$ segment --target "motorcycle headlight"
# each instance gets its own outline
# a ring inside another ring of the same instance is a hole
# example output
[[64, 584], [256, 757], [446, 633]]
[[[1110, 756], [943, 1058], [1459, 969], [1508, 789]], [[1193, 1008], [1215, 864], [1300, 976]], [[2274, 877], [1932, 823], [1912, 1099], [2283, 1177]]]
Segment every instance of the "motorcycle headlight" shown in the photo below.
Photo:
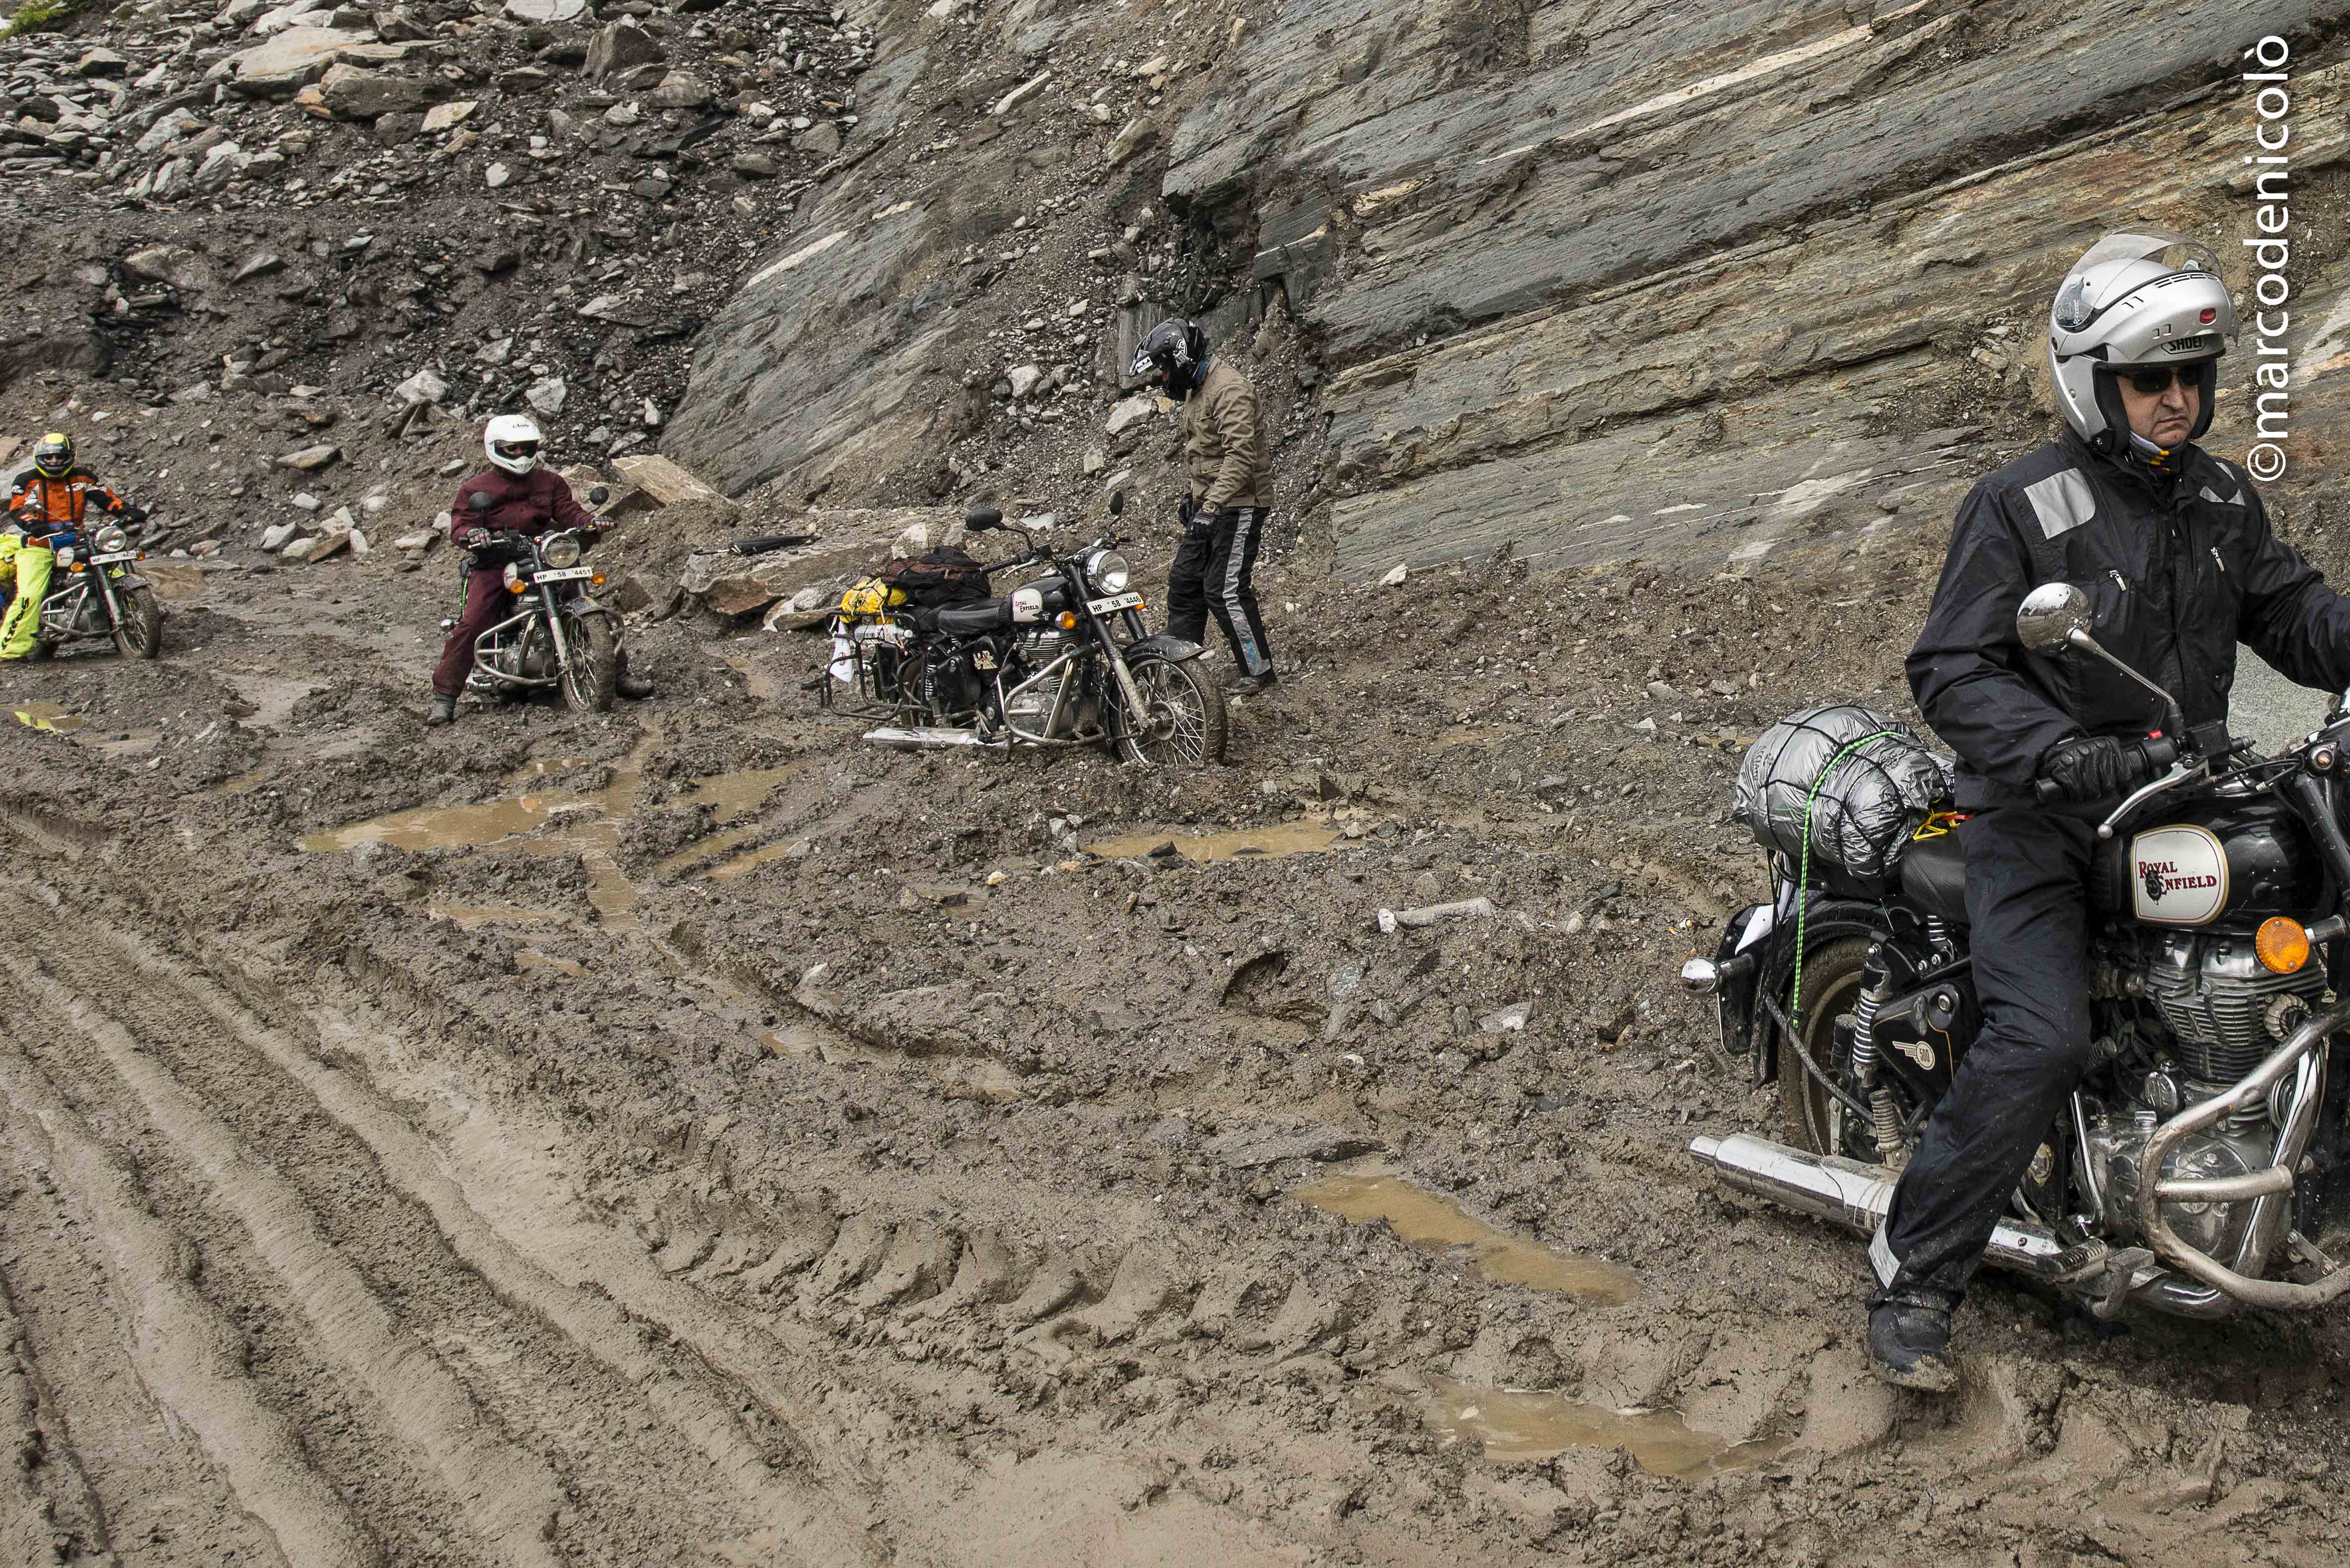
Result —
[[119, 525], [109, 525], [99, 532], [96, 536], [96, 545], [99, 553], [115, 553], [126, 549], [128, 545], [127, 535]]
[[546, 566], [556, 568], [567, 568], [577, 564], [583, 555], [583, 546], [576, 535], [564, 535], [548, 540], [542, 547], [542, 558]]
[[1131, 580], [1132, 569], [1129, 561], [1116, 551], [1103, 550], [1095, 553], [1087, 564], [1087, 577], [1094, 587], [1106, 594], [1118, 594], [1126, 591]]

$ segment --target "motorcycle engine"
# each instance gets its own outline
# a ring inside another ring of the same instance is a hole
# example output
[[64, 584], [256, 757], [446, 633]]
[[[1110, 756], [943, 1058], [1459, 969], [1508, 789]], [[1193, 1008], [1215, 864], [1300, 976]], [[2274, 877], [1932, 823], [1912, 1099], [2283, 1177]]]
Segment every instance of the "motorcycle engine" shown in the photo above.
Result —
[[938, 653], [924, 661], [922, 679], [924, 704], [935, 714], [949, 721], [968, 714], [980, 706], [984, 688], [970, 649], [961, 649]]
[[[1035, 733], [1051, 718], [1064, 687], [1071, 680], [1074, 666], [1066, 666], [1012, 698], [1005, 705], [1006, 717], [1023, 729]], [[1068, 650], [1073, 636], [1053, 626], [1024, 628], [1018, 636], [1017, 649], [1023, 679], [1044, 669]], [[1065, 738], [1080, 729], [1079, 703], [1073, 702], [1062, 710], [1059, 724], [1049, 732], [1054, 739]]]
[[[2139, 1035], [2154, 1054], [2151, 1069], [2120, 1075], [2118, 1105], [2095, 1107], [2087, 1127], [2091, 1160], [2111, 1217], [2128, 1229], [2142, 1181], [2145, 1148], [2155, 1128], [2182, 1109], [2222, 1093], [2250, 1073], [2321, 1004], [2327, 985], [2323, 964], [2312, 963], [2294, 974], [2277, 975], [2260, 964], [2251, 935], [2178, 931], [2140, 936], [2133, 951], [2105, 953], [2113, 993], [2136, 996], [2148, 1005], [2160, 1025]], [[2165, 1162], [2164, 1177], [2241, 1175], [2269, 1165], [2279, 1128], [2272, 1110], [2264, 1105], [2238, 1114], [2181, 1141]], [[2162, 1210], [2167, 1222], [2188, 1243], [2225, 1261], [2241, 1241], [2255, 1205], [2241, 1203], [2167, 1203]]]

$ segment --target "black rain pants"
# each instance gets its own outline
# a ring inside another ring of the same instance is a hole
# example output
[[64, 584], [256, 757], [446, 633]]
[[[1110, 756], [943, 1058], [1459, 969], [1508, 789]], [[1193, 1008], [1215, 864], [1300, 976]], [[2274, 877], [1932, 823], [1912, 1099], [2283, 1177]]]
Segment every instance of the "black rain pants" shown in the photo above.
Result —
[[1887, 1224], [1870, 1249], [1880, 1289], [1870, 1300], [1955, 1307], [2010, 1199], [2096, 1054], [2091, 1030], [2086, 944], [2087, 882], [2095, 830], [2085, 821], [2031, 808], [2004, 808], [1976, 815], [1960, 826], [1973, 970], [1984, 1022], [1898, 1184]]

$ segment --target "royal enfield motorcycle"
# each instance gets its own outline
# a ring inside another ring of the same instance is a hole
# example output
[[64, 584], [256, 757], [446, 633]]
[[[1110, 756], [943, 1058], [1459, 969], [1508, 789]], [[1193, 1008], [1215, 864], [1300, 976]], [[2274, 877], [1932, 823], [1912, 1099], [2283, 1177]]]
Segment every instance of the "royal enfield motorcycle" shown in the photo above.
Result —
[[[551, 687], [558, 689], [565, 706], [574, 711], [608, 711], [616, 700], [619, 629], [615, 612], [591, 597], [605, 576], [582, 560], [601, 529], [561, 530], [536, 536], [501, 531], [490, 544], [469, 553], [467, 570], [503, 565], [504, 589], [513, 597], [515, 614], [487, 628], [475, 641], [475, 663], [467, 682], [468, 690], [512, 697]], [[609, 493], [598, 485], [584, 497], [590, 506], [601, 505]], [[469, 504], [478, 512], [493, 505], [489, 497], [477, 492]], [[443, 631], [455, 628], [454, 618], [442, 621]]]
[[[161, 653], [162, 615], [152, 587], [131, 569], [144, 555], [131, 546], [124, 524], [110, 517], [91, 519], [79, 525], [57, 521], [36, 507], [13, 514], [28, 537], [54, 552], [54, 566], [36, 628], [35, 659], [50, 658], [60, 645], [77, 640], [107, 637], [125, 657], [153, 660]], [[14, 597], [13, 582], [0, 591], [0, 615]]]
[[[2141, 743], [2155, 775], [2100, 823], [2091, 880], [2092, 1023], [2099, 1058], [2043, 1140], [1991, 1240], [1986, 1262], [2035, 1277], [2109, 1319], [2133, 1302], [2185, 1317], [2220, 1318], [2246, 1305], [2307, 1310], [2350, 1292], [2350, 1085], [2344, 969], [2350, 953], [2350, 696], [2316, 732], [2272, 759], [2229, 737], [2224, 722], [2189, 731], [2175, 700], [2098, 644], [2086, 596], [2054, 583], [2027, 597], [2017, 618], [2023, 645], [2053, 657], [2101, 659], [2160, 698], [2170, 719], [2163, 734]], [[1800, 886], [1795, 867], [1774, 860], [1775, 898], [1732, 917], [1712, 958], [1689, 961], [1684, 982], [1716, 998], [1726, 1047], [1751, 1059], [1757, 1085], [1777, 1078], [1786, 1144], [1745, 1132], [1697, 1137], [1690, 1152], [1731, 1186], [1873, 1237], [1887, 1215], [1896, 1178], [1979, 1029], [1958, 835], [1931, 818], [1899, 857], [1891, 887], [1875, 896]]]
[[[1147, 631], [1143, 596], [1130, 587], [1134, 569], [1113, 535], [1063, 556], [988, 507], [967, 512], [964, 529], [973, 534], [1000, 530], [1018, 535], [1024, 552], [987, 569], [993, 574], [1041, 568], [1044, 575], [1004, 596], [930, 607], [879, 604], [872, 614], [840, 618], [821, 701], [833, 707], [836, 685], [858, 693], [858, 711], [889, 718], [864, 739], [889, 747], [1064, 748], [1097, 745], [1139, 764], [1201, 766], [1222, 760], [1227, 718], [1222, 693], [1201, 670], [1198, 643]], [[1113, 517], [1125, 510], [1122, 493], [1110, 500]]]

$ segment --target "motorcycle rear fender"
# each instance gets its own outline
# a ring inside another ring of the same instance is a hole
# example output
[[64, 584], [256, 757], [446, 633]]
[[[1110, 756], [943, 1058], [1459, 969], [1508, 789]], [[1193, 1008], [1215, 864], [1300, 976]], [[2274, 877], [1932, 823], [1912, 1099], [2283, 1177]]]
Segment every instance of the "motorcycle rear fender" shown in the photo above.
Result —
[[1148, 658], [1160, 659], [1170, 662], [1181, 662], [1200, 657], [1204, 650], [1201, 645], [1164, 633], [1143, 639], [1126, 647], [1123, 651], [1128, 660]]

